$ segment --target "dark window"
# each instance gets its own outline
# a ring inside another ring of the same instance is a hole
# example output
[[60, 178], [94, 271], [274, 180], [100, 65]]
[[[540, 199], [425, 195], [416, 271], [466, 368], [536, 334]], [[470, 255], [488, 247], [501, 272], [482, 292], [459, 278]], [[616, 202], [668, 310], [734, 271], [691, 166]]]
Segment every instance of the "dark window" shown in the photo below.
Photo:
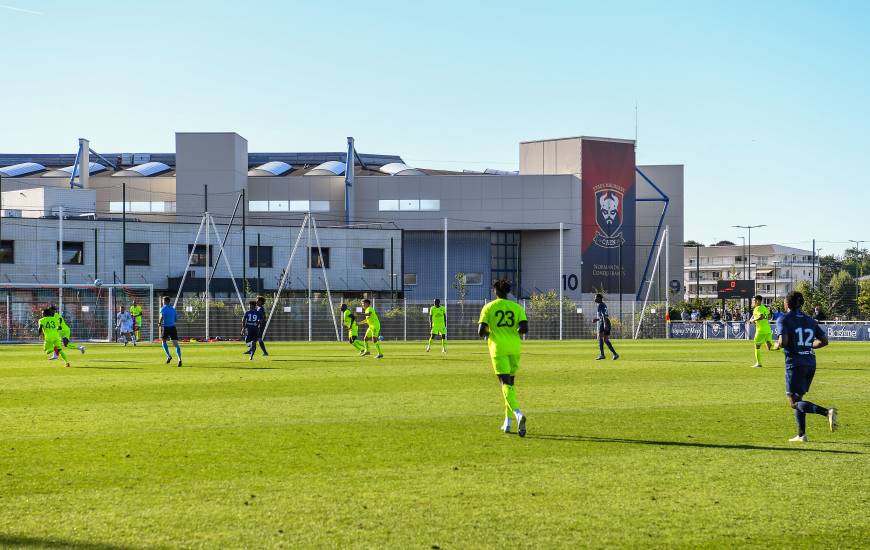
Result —
[[[83, 242], [65, 242], [63, 244], [63, 264], [68, 265], [81, 265], [84, 263]], [[58, 250], [60, 245], [58, 242], [57, 246]]]
[[521, 233], [513, 231], [491, 231], [491, 277], [493, 281], [504, 278], [512, 282], [516, 294], [520, 293], [520, 251]]
[[0, 242], [0, 263], [7, 263], [11, 264], [14, 263], [14, 241], [10, 240], [4, 240]]
[[380, 248], [363, 248], [363, 269], [384, 269], [384, 249]]
[[125, 243], [125, 264], [131, 266], [150, 266], [150, 243]]
[[329, 256], [330, 249], [326, 247], [317, 248], [313, 247], [310, 250], [311, 268], [329, 268], [330, 266]]
[[273, 264], [272, 256], [273, 248], [272, 246], [258, 246], [254, 245], [249, 247], [249, 267], [271, 268]]
[[403, 284], [406, 285], [416, 285], [417, 283], [417, 275], [414, 273], [405, 273], [403, 279]]
[[[190, 266], [206, 266], [206, 245], [196, 245], [196, 249], [193, 254]], [[214, 261], [213, 247], [209, 244], [209, 266], [213, 265]], [[194, 245], [190, 244], [188, 246], [188, 255], [194, 249]]]

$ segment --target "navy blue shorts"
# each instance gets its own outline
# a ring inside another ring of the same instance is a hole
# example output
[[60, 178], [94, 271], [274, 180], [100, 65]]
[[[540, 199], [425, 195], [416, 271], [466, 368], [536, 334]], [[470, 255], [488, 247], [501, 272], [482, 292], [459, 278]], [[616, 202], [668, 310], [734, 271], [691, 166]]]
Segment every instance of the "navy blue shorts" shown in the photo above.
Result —
[[260, 332], [258, 326], [252, 327], [246, 327], [245, 341], [246, 343], [255, 342], [259, 340]]
[[808, 393], [816, 370], [816, 366], [795, 366], [787, 365], [785, 371], [786, 394], [803, 395]]

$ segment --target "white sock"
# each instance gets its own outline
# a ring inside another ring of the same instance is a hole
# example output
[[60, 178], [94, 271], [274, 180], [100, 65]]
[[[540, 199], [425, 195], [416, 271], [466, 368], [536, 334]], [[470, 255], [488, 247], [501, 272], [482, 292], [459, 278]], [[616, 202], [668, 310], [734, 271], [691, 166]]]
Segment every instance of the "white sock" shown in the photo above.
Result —
[[518, 408], [513, 411], [515, 416], [516, 416], [517, 420], [519, 420], [519, 418], [523, 416], [522, 411]]

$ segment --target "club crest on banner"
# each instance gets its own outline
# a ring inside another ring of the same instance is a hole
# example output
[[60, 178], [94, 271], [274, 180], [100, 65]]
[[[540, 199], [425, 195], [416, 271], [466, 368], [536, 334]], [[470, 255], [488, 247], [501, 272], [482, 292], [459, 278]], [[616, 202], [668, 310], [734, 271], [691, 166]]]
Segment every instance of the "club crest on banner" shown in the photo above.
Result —
[[593, 240], [598, 246], [606, 248], [616, 248], [622, 245], [625, 241], [623, 234], [623, 222], [624, 192], [620, 187], [609, 184], [605, 184], [596, 187], [595, 194], [597, 232]]

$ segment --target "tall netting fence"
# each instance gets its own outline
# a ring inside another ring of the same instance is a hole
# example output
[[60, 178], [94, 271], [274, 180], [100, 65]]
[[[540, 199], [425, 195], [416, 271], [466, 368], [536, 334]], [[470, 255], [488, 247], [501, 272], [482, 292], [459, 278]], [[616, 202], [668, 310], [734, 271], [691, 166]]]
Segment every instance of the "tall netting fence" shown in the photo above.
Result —
[[[280, 297], [266, 335], [268, 341], [333, 341], [347, 339], [346, 328], [342, 325], [339, 307], [343, 303], [347, 304], [360, 328], [360, 337], [366, 329], [363, 301], [358, 295], [332, 294], [332, 308], [325, 293], [315, 293], [310, 301], [306, 298]], [[558, 299], [534, 298], [516, 300], [526, 311], [530, 329], [525, 338], [529, 340], [570, 340], [593, 339], [597, 337], [597, 304], [591, 301], [576, 302], [562, 300], [561, 320]], [[379, 318], [382, 338], [388, 341], [418, 341], [428, 339], [431, 332], [430, 317], [431, 302], [413, 301], [408, 299], [370, 298]], [[616, 338], [667, 338], [663, 305], [648, 304], [641, 321], [642, 302], [624, 302], [622, 314], [617, 306], [611, 309], [611, 337]], [[209, 303], [209, 339], [236, 340], [242, 337], [243, 308], [236, 299], [211, 299]], [[477, 340], [478, 322], [484, 300], [467, 300], [462, 302], [449, 301], [446, 306], [448, 340]], [[202, 340], [206, 337], [205, 300], [199, 296], [188, 296], [179, 301], [177, 326], [180, 338]], [[266, 311], [270, 310], [275, 299], [274, 295], [266, 295]]]
[[71, 339], [79, 341], [113, 341], [117, 339], [117, 315], [120, 310], [130, 311], [130, 307], [136, 305], [141, 308], [139, 331], [142, 339], [150, 339], [156, 335], [154, 326], [157, 305], [154, 300], [154, 294], [152, 285], [42, 285], [0, 284], [0, 341], [7, 343], [39, 342], [42, 338], [38, 331], [38, 322], [46, 308], [56, 306], [71, 329]]

